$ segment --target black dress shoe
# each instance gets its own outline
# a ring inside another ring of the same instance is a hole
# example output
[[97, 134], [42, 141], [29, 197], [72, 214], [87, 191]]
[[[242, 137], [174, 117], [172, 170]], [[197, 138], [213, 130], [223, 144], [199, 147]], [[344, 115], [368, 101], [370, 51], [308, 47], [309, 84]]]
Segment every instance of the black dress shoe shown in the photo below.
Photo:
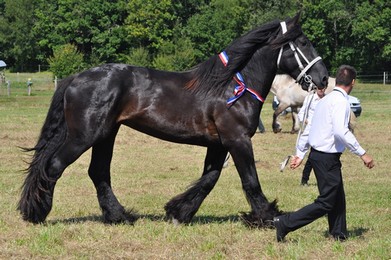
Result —
[[273, 220], [274, 225], [276, 229], [276, 238], [278, 242], [280, 242], [284, 241], [284, 239], [288, 232], [286, 232], [282, 222], [281, 222], [279, 217], [274, 217]]

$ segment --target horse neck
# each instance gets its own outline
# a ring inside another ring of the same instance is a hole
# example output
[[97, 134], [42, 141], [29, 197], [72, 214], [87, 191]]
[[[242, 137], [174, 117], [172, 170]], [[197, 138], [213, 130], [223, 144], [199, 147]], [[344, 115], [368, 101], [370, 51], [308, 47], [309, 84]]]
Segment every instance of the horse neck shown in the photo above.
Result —
[[270, 90], [277, 71], [277, 60], [278, 52], [266, 46], [262, 48], [256, 52], [243, 70], [242, 70], [245, 81], [247, 81], [247, 85], [258, 92], [265, 99]]

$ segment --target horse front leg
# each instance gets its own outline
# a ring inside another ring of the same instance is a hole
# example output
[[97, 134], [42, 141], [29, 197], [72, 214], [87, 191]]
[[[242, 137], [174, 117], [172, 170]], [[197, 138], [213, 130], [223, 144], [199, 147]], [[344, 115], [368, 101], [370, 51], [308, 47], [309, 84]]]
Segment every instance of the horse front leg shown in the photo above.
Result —
[[288, 107], [284, 104], [280, 103], [276, 109], [273, 114], [273, 120], [272, 125], [273, 131], [274, 133], [278, 133], [281, 132], [282, 128], [280, 122], [278, 120], [279, 115]]
[[274, 133], [278, 133], [282, 131], [282, 128], [280, 122], [278, 122], [278, 116], [289, 107], [289, 104], [288, 104], [281, 102], [276, 109], [273, 114], [273, 120], [272, 125], [273, 131]]
[[271, 227], [273, 217], [283, 214], [278, 209], [276, 200], [270, 203], [268, 201], [266, 197], [263, 193], [261, 187], [256, 170], [251, 141], [252, 140], [249, 139], [245, 140], [236, 140], [229, 150], [234, 161], [241, 179], [243, 189], [247, 200], [251, 207], [251, 212], [242, 214], [242, 218], [245, 224], [250, 227]]
[[278, 121], [278, 117], [281, 112], [280, 113], [278, 109], [276, 109], [273, 114], [273, 118], [272, 127], [274, 133], [276, 133], [281, 132], [282, 128], [281, 129], [281, 125]]
[[223, 165], [227, 154], [227, 150], [221, 146], [216, 146], [212, 147], [208, 147], [202, 177], [188, 188], [188, 190], [183, 193], [178, 195], [170, 200], [165, 206], [166, 215], [168, 219], [172, 219], [174, 223], [189, 223], [198, 210], [203, 201], [214, 187], [220, 176]]

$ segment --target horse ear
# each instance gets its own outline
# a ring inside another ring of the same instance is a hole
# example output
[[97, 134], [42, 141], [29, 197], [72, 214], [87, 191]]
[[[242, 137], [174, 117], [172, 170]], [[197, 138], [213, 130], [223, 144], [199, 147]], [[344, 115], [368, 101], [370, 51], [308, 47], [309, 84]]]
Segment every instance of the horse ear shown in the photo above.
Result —
[[301, 11], [299, 11], [292, 19], [292, 21], [294, 25], [298, 24], [301, 16]]
[[301, 15], [301, 11], [299, 11], [294, 17], [286, 19], [287, 24], [289, 24], [289, 26], [287, 27], [291, 28], [299, 24], [299, 22]]

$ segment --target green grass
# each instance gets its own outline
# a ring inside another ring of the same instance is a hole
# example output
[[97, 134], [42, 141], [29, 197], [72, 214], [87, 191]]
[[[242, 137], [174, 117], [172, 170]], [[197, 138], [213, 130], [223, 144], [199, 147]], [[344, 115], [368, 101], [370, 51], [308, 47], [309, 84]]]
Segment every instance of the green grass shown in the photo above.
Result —
[[[16, 209], [24, 176], [22, 172], [31, 156], [22, 152], [18, 147], [30, 147], [34, 145], [47, 112], [53, 90], [52, 86], [35, 84], [32, 97], [24, 94], [24, 89], [8, 97], [1, 86], [0, 101], [0, 209], [0, 259], [317, 259], [390, 259], [391, 229], [391, 165], [389, 160], [391, 143], [391, 85], [357, 85], [351, 94], [361, 99], [363, 111], [358, 120], [356, 135], [360, 142], [375, 159], [376, 166], [371, 170], [366, 169], [359, 158], [346, 151], [342, 157], [347, 206], [347, 220], [350, 239], [343, 244], [327, 238], [327, 219], [323, 218], [287, 236], [287, 243], [275, 243], [275, 230], [248, 229], [239, 221], [238, 212], [250, 210], [241, 189], [240, 179], [231, 160], [215, 188], [205, 201], [190, 225], [175, 226], [164, 220], [164, 204], [171, 198], [181, 192], [201, 175], [205, 148], [164, 142], [123, 127], [117, 137], [112, 166], [112, 185], [119, 200], [126, 208], [134, 208], [142, 217], [133, 225], [106, 225], [101, 222], [101, 214], [93, 185], [87, 174], [90, 157], [89, 150], [66, 170], [56, 186], [53, 208], [44, 225], [34, 225], [23, 221]], [[283, 132], [278, 135], [271, 132], [272, 113], [270, 95], [261, 115], [267, 131], [264, 135], [257, 133], [253, 139], [254, 152], [263, 191], [270, 200], [278, 198], [280, 208], [285, 211], [295, 210], [313, 201], [318, 195], [314, 175], [310, 175], [310, 187], [299, 187], [302, 168], [279, 172], [279, 164], [286, 155], [293, 153], [296, 136], [288, 133], [292, 125], [289, 116], [281, 118]]]

